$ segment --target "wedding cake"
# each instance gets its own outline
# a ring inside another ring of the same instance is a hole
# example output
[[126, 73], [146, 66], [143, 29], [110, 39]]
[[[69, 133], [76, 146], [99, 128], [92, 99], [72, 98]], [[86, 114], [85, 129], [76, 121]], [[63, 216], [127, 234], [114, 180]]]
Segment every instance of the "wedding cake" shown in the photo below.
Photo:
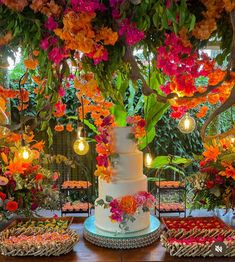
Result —
[[[147, 191], [147, 177], [143, 173], [143, 153], [137, 149], [137, 145], [130, 137], [131, 131], [131, 127], [115, 127], [113, 130], [113, 140], [115, 152], [118, 155], [117, 160], [113, 168], [113, 174], [111, 182], [107, 182], [99, 178], [98, 184], [99, 194], [97, 201], [100, 199], [106, 199], [106, 196], [110, 196], [114, 199], [122, 197], [126, 195], [133, 195], [141, 191]], [[99, 205], [95, 205], [95, 224], [97, 228], [107, 231], [112, 232], [118, 232], [120, 229], [118, 223], [114, 223], [110, 218], [110, 210]], [[129, 232], [133, 232], [142, 230], [148, 227], [150, 223], [150, 212], [144, 212], [141, 210], [134, 214], [134, 221], [128, 221]]]

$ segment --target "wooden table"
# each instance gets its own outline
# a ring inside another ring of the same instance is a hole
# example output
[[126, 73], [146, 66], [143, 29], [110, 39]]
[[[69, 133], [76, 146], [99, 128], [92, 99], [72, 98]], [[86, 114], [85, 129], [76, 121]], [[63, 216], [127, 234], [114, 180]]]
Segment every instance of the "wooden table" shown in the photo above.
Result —
[[151, 261], [184, 262], [205, 262], [209, 261], [218, 262], [224, 262], [228, 261], [235, 262], [235, 258], [185, 258], [171, 257], [164, 249], [159, 242], [156, 243], [148, 247], [130, 250], [116, 250], [101, 248], [93, 245], [85, 240], [82, 235], [83, 229], [83, 224], [84, 218], [80, 218], [74, 222], [78, 224], [73, 224], [72, 228], [77, 230], [81, 237], [80, 242], [75, 246], [74, 251], [69, 253], [69, 254], [57, 257], [8, 257], [0, 256], [0, 262], [36, 262], [40, 261], [45, 262], [75, 262], [79, 261], [84, 262], [92, 262], [123, 261]]

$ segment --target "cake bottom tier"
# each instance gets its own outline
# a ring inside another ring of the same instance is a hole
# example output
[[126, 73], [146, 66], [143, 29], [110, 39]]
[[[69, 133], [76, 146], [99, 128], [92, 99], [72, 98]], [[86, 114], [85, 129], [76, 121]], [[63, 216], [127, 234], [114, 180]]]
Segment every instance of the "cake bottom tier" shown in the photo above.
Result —
[[[101, 206], [95, 206], [95, 226], [102, 230], [110, 232], [120, 232], [120, 230], [119, 223], [115, 222], [112, 222], [110, 218], [109, 219], [110, 213], [109, 208], [105, 209]], [[135, 214], [135, 220], [134, 222], [128, 221], [127, 225], [129, 229], [128, 233], [133, 232], [139, 231], [147, 228], [150, 224], [150, 212], [143, 212], [142, 209], [139, 213]]]

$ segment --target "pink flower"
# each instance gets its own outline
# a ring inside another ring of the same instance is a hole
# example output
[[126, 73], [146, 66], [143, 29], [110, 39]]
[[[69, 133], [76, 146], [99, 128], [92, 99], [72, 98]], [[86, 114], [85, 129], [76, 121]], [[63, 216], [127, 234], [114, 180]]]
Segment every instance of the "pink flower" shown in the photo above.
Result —
[[122, 212], [121, 208], [119, 204], [119, 201], [117, 199], [113, 199], [109, 204], [110, 208], [111, 216], [110, 214], [110, 219], [120, 223], [123, 221], [122, 214], [123, 216], [123, 210]]
[[96, 11], [96, 10], [103, 11], [107, 9], [104, 4], [100, 3], [100, 1], [98, 0], [71, 0], [70, 3], [72, 7], [73, 11], [78, 12], [88, 12], [92, 13]]
[[54, 47], [49, 53], [48, 55], [50, 60], [54, 62], [55, 64], [59, 64], [66, 56], [67, 58], [67, 55], [64, 48]]
[[50, 30], [51, 31], [52, 31], [58, 27], [58, 23], [55, 21], [54, 20], [52, 16], [50, 16], [47, 21], [46, 21], [44, 25], [46, 29]]
[[53, 181], [57, 181], [59, 177], [59, 173], [56, 171], [54, 173], [53, 171], [53, 176], [52, 177]]
[[55, 46], [58, 42], [58, 38], [56, 37], [51, 37], [49, 41], [51, 46]]
[[141, 41], [145, 37], [144, 32], [140, 30], [137, 28], [135, 23], [130, 23], [130, 20], [128, 19], [123, 19], [121, 23], [120, 24], [119, 34], [120, 36], [125, 35], [127, 44], [131, 46], [136, 44]]
[[105, 132], [101, 134], [95, 136], [95, 139], [97, 143], [102, 143], [106, 144], [110, 141], [107, 139], [107, 133]]
[[64, 97], [66, 93], [64, 89], [61, 87], [59, 87], [58, 92], [58, 93], [60, 97]]
[[49, 47], [49, 38], [48, 37], [43, 39], [40, 41], [40, 48], [44, 50], [47, 50]]

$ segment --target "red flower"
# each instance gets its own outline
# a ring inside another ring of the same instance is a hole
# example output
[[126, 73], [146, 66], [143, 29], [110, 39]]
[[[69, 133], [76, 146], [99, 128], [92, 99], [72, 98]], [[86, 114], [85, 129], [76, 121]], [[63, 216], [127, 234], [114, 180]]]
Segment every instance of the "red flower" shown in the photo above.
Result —
[[6, 194], [2, 192], [0, 192], [0, 198], [4, 201], [6, 198]]
[[145, 127], [146, 123], [147, 122], [143, 119], [142, 119], [138, 121], [137, 126], [143, 128]]
[[210, 180], [211, 181], [207, 181], [206, 186], [209, 190], [210, 189], [214, 187], [214, 182]]
[[11, 212], [15, 212], [18, 208], [18, 203], [15, 201], [10, 201], [12, 200], [8, 201], [6, 205], [6, 209]]
[[43, 175], [41, 174], [36, 174], [35, 179], [37, 182], [41, 181], [43, 179]]

